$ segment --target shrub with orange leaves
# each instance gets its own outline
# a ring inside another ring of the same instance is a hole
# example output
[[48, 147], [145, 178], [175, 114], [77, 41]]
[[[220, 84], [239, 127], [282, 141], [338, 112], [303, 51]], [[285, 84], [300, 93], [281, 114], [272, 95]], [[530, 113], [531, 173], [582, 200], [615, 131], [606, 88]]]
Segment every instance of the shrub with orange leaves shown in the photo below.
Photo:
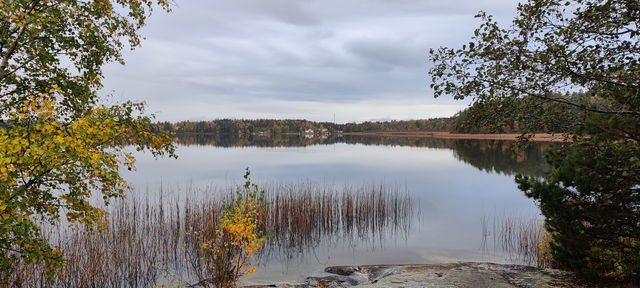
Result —
[[267, 237], [265, 232], [260, 226], [260, 221], [265, 212], [264, 191], [260, 190], [257, 185], [251, 183], [249, 169], [247, 168], [244, 178], [245, 182], [244, 186], [236, 191], [236, 199], [225, 207], [218, 229], [211, 239], [202, 239], [200, 246], [201, 257], [200, 262], [207, 275], [193, 286], [235, 287], [240, 276], [247, 276], [255, 272], [255, 268], [251, 264], [255, 254], [262, 248]]

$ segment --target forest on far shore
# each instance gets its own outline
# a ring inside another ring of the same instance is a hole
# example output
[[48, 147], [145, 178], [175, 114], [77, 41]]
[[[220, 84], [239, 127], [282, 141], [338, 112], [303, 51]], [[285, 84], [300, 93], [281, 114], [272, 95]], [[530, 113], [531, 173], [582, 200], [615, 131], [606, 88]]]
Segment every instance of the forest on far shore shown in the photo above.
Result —
[[[413, 120], [369, 121], [358, 123], [349, 123], [341, 124], [330, 122], [317, 122], [306, 120], [299, 120], [287, 119], [283, 120], [267, 119], [223, 119], [207, 121], [182, 121], [174, 123], [168, 122], [160, 122], [156, 125], [163, 130], [169, 131], [179, 134], [212, 134], [226, 136], [242, 137], [251, 135], [268, 136], [282, 134], [308, 134], [370, 132], [406, 132], [419, 131], [465, 133], [521, 133], [528, 119], [515, 119], [502, 123], [498, 126], [486, 125], [476, 111], [484, 108], [477, 104], [462, 111], [451, 117], [447, 117]], [[589, 93], [573, 93], [560, 96], [570, 99], [589, 99]], [[525, 102], [529, 99], [515, 101], [510, 109], [517, 110], [519, 105]], [[563, 132], [562, 127], [555, 127], [556, 132]], [[566, 119], [568, 124], [572, 119]], [[551, 109], [555, 107], [547, 107]]]

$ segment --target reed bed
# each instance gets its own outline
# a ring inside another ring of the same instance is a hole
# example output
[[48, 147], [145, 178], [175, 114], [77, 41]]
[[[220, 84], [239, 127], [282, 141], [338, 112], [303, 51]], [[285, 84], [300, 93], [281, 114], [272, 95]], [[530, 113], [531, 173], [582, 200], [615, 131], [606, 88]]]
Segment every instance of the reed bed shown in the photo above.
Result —
[[[225, 204], [233, 198], [233, 188], [221, 193], [201, 193], [179, 200], [160, 197], [155, 199], [135, 197], [116, 201], [109, 207], [110, 221], [106, 230], [100, 234], [94, 235], [81, 227], [70, 228], [62, 223], [44, 226], [43, 232], [52, 244], [59, 247], [67, 262], [54, 278], [47, 278], [43, 265], [30, 263], [16, 263], [17, 270], [9, 280], [9, 286], [28, 287], [153, 287], [159, 285], [187, 285], [205, 277], [199, 251], [202, 240], [215, 235]], [[281, 253], [290, 258], [325, 241], [345, 244], [356, 239], [363, 241], [380, 241], [389, 235], [394, 235], [399, 232], [408, 233], [415, 211], [410, 193], [388, 185], [366, 185], [358, 187], [337, 187], [307, 183], [273, 185], [265, 190], [265, 212], [260, 225], [269, 236], [261, 257], [265, 259]]]
[[[555, 263], [550, 252], [550, 244], [552, 238], [545, 228], [543, 220], [533, 218], [507, 217], [499, 219], [494, 218], [491, 224], [486, 217], [482, 217], [481, 221], [482, 231], [482, 238], [481, 249], [485, 251], [490, 250], [506, 253], [511, 260], [540, 268], [555, 268]], [[492, 239], [492, 247], [490, 247], [489, 239]]]
[[384, 185], [373, 185], [358, 187], [345, 187], [337, 188], [322, 187], [307, 183], [307, 184], [288, 185], [282, 186], [279, 193], [267, 193], [267, 216], [265, 220], [266, 230], [271, 234], [265, 252], [271, 252], [275, 250], [286, 253], [303, 253], [307, 248], [314, 247], [322, 242], [329, 243], [341, 242], [347, 244], [354, 240], [363, 241], [383, 241], [386, 235], [403, 235], [407, 234], [416, 211], [413, 205], [413, 200], [407, 191], [402, 191], [396, 187], [392, 187]]

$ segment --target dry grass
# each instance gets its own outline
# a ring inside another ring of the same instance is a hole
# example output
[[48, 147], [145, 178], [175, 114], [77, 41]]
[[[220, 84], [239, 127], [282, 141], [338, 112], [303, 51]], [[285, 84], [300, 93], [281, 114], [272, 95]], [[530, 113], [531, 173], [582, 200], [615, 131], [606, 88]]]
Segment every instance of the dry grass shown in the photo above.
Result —
[[347, 187], [329, 189], [307, 183], [303, 184], [284, 186], [280, 193], [267, 194], [268, 212], [267, 210], [266, 226], [272, 240], [269, 244], [289, 250], [300, 250], [290, 248], [302, 248], [316, 245], [321, 241], [337, 241], [357, 239], [362, 240], [377, 240], [375, 236], [383, 236], [386, 232], [401, 233], [407, 233], [414, 210], [411, 198], [408, 193], [383, 185], [362, 187]]
[[[151, 287], [161, 284], [173, 284], [186, 285], [204, 277], [201, 260], [198, 251], [202, 240], [213, 236], [218, 227], [223, 205], [234, 196], [230, 188], [229, 193], [206, 193], [177, 201], [173, 199], [148, 199], [133, 198], [116, 201], [109, 209], [111, 213], [110, 222], [106, 231], [99, 235], [88, 235], [82, 228], [70, 229], [65, 224], [47, 225], [44, 232], [53, 245], [58, 246], [67, 260], [65, 267], [59, 271], [55, 279], [46, 279], [43, 265], [27, 263], [16, 263], [17, 271], [10, 279], [13, 285], [21, 287]], [[263, 257], [276, 253], [283, 253], [290, 257], [324, 241], [348, 241], [352, 239], [382, 239], [385, 233], [392, 231], [407, 233], [414, 210], [411, 198], [407, 192], [384, 185], [356, 187], [331, 187], [306, 183], [291, 185], [274, 185], [266, 191], [266, 216], [261, 221], [263, 228], [269, 235]], [[194, 232], [199, 233], [201, 237], [195, 237]]]

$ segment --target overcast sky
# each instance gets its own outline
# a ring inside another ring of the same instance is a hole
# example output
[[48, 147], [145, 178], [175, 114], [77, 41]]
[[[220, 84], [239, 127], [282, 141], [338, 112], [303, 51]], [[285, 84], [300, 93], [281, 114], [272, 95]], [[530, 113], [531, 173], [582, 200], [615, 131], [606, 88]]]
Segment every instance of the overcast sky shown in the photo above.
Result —
[[111, 92], [114, 101], [133, 100], [147, 102], [150, 111], [161, 121], [268, 118], [281, 119], [307, 119], [317, 121], [334, 121], [341, 123], [354, 121], [420, 119], [453, 115], [469, 103], [443, 98], [434, 99], [429, 86], [427, 50], [441, 46], [459, 46], [468, 41], [479, 21], [473, 17], [479, 10], [487, 11], [505, 25], [515, 14], [516, 0], [235, 0], [175, 0], [173, 12], [168, 14], [156, 12], [141, 33], [147, 38], [139, 49], [125, 53], [126, 66], [111, 64], [106, 67], [105, 91]]

